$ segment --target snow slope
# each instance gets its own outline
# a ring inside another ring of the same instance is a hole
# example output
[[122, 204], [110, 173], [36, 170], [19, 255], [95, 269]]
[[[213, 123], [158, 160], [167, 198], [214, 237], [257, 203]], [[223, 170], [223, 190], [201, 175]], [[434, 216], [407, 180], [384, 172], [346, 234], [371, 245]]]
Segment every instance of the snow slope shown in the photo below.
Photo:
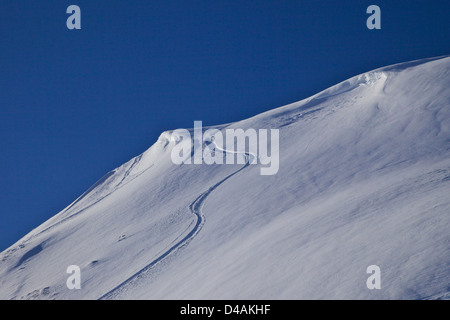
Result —
[[[170, 157], [171, 150], [179, 142], [171, 137], [171, 131], [164, 132], [153, 146], [144, 153], [106, 175], [68, 207], [21, 239], [0, 255], [0, 299], [432, 299], [450, 299], [450, 56], [404, 63], [375, 70], [352, 78], [304, 100], [235, 123], [214, 127], [223, 130], [230, 128], [280, 129], [280, 168], [275, 176], [261, 176], [260, 165], [174, 165]], [[81, 269], [82, 289], [70, 291], [66, 286], [68, 265], [78, 265]], [[374, 264], [381, 268], [381, 290], [368, 290], [366, 267]]]

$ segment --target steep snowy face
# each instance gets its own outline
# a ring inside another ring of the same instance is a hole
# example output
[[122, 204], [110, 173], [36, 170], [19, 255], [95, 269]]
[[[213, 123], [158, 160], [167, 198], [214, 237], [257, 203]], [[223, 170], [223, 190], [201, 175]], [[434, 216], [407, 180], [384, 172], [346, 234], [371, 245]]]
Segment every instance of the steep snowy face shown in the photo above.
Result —
[[[279, 168], [275, 175], [260, 175], [261, 163], [251, 164], [249, 156], [244, 164], [173, 164], [172, 151], [184, 141], [172, 131], [165, 131], [149, 150], [109, 173], [60, 213], [28, 234], [0, 255], [0, 299], [346, 299], [429, 299], [450, 298], [450, 86], [450, 57], [443, 57], [400, 64], [379, 69], [352, 78], [304, 100], [234, 123], [213, 127], [222, 132], [228, 129], [279, 129]], [[370, 290], [365, 283], [370, 275], [366, 271], [371, 264], [380, 267], [381, 288]], [[81, 289], [69, 289], [65, 283], [71, 275], [65, 272], [71, 264], [80, 268]], [[205, 146], [212, 141], [193, 141]]]

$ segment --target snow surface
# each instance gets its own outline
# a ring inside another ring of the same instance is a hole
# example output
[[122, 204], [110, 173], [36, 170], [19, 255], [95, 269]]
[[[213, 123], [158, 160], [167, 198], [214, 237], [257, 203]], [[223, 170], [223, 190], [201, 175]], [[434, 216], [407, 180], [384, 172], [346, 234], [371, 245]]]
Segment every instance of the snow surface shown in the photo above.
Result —
[[[0, 254], [0, 299], [427, 299], [450, 299], [450, 57], [439, 57], [400, 64], [379, 69], [351, 78], [312, 97], [235, 123], [213, 127], [222, 130], [229, 128], [280, 129], [280, 169], [274, 176], [260, 176], [260, 165], [173, 165], [169, 153], [179, 140], [171, 138], [171, 131], [163, 132], [157, 142], [147, 151], [106, 175], [72, 204]], [[69, 290], [66, 286], [68, 265], [80, 265], [82, 285], [81, 290]], [[374, 264], [381, 268], [381, 290], [368, 290], [366, 267]]]

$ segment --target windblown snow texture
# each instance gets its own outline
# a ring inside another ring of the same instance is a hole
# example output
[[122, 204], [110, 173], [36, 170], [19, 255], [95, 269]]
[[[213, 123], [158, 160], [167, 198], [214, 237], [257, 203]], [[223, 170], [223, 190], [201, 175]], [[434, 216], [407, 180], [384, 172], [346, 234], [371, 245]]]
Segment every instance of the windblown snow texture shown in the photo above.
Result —
[[[106, 175], [68, 207], [18, 241], [0, 255], [0, 299], [446, 299], [450, 295], [450, 57], [439, 57], [395, 65], [375, 70], [352, 78], [304, 100], [235, 123], [214, 127], [220, 130], [228, 128], [280, 129], [280, 169], [274, 176], [260, 176], [260, 165], [250, 165], [248, 156], [245, 165], [173, 165], [170, 156], [171, 150], [179, 142], [171, 137], [171, 131], [164, 132], [153, 146], [144, 153]], [[81, 290], [69, 290], [66, 285], [68, 265], [80, 265], [82, 286]], [[366, 285], [368, 265], [378, 265], [381, 270], [381, 290], [369, 290]]]

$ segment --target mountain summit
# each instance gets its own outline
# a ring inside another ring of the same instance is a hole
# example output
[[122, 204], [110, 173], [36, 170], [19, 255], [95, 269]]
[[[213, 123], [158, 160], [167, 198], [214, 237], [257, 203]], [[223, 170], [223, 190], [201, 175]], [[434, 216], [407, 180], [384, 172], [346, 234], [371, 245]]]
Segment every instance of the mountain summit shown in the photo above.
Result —
[[[351, 78], [309, 98], [235, 123], [212, 127], [223, 133], [228, 129], [279, 129], [278, 157], [279, 168], [275, 175], [260, 175], [261, 163], [251, 165], [247, 156], [245, 164], [173, 164], [170, 152], [181, 143], [170, 131], [164, 132], [150, 149], [107, 174], [69, 206], [0, 254], [0, 299], [446, 299], [450, 298], [450, 56], [391, 65]], [[80, 267], [81, 289], [69, 290], [67, 268], [73, 265]], [[380, 267], [381, 289], [369, 289], [367, 268], [373, 265]]]

